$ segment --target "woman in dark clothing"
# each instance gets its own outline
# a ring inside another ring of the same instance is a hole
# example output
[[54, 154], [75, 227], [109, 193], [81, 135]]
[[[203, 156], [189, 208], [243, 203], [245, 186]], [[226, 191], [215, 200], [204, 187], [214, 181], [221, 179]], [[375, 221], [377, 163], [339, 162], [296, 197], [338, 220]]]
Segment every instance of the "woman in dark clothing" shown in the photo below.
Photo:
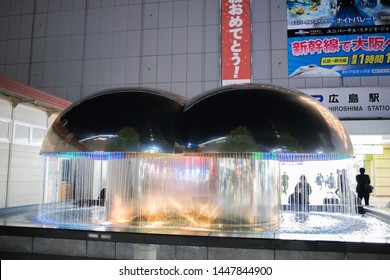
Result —
[[364, 197], [365, 205], [369, 205], [369, 198], [370, 194], [368, 191], [368, 186], [371, 183], [369, 175], [365, 174], [365, 168], [360, 168], [359, 170], [360, 174], [356, 176], [356, 180], [357, 184], [356, 191], [358, 195], [358, 197], [362, 200]]
[[299, 182], [296, 185], [294, 190], [295, 202], [295, 203], [299, 204], [303, 204], [307, 205], [310, 204], [309, 199], [310, 194], [312, 193], [312, 189], [310, 184], [308, 183], [306, 178], [305, 175], [301, 175], [300, 178]]

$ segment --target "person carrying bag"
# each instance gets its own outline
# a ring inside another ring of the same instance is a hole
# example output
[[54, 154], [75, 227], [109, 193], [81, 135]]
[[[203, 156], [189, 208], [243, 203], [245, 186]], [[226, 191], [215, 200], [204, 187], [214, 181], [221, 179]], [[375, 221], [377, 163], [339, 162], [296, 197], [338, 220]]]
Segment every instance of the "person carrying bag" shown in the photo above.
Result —
[[360, 199], [362, 200], [364, 198], [365, 205], [369, 205], [369, 201], [370, 193], [372, 192], [373, 188], [370, 184], [371, 183], [369, 175], [365, 174], [365, 168], [361, 168], [359, 169], [360, 175], [359, 173], [356, 177], [357, 186], [356, 187], [356, 191], [359, 198]]

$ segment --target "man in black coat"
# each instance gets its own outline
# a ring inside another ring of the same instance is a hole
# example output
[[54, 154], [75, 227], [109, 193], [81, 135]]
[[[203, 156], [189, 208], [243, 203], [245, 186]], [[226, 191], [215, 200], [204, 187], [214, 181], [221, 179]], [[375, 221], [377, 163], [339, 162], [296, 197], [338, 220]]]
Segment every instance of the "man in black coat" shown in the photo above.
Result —
[[359, 199], [363, 199], [364, 197], [365, 205], [369, 205], [369, 198], [370, 194], [368, 190], [368, 187], [370, 184], [371, 183], [369, 175], [365, 174], [365, 168], [360, 168], [359, 170], [360, 174], [356, 176], [356, 180], [357, 184], [356, 191], [358, 195]]

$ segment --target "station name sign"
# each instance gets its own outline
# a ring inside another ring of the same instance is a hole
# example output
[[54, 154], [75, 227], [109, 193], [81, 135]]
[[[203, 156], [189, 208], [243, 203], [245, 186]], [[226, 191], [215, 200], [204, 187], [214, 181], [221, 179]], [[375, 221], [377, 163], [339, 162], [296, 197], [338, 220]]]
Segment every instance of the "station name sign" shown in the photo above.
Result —
[[298, 89], [301, 91], [311, 96], [316, 99], [328, 108], [334, 115], [340, 119], [367, 119], [390, 118], [390, 88], [386, 87], [349, 87], [347, 88], [312, 88]]

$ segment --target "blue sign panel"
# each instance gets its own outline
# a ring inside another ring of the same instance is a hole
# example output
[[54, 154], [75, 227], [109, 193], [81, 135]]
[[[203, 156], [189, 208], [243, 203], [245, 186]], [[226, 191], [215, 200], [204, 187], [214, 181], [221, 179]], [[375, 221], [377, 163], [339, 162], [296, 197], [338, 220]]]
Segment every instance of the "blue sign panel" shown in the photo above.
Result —
[[288, 30], [288, 50], [289, 64], [288, 69], [290, 77], [334, 77], [390, 75], [390, 1], [384, 0], [379, 1], [359, 0], [287, 0]]

